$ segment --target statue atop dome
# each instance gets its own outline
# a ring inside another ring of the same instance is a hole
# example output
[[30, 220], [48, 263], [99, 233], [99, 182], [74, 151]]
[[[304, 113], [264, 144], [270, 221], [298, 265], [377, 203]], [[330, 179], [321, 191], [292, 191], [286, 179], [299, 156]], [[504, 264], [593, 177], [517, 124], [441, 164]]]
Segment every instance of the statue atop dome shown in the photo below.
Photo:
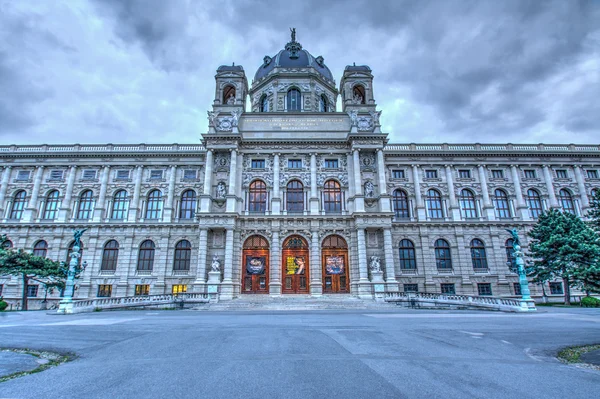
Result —
[[291, 34], [291, 40], [292, 42], [296, 42], [296, 29], [294, 28], [290, 28]]
[[296, 41], [296, 29], [294, 28], [290, 28], [291, 36], [291, 41], [286, 44], [285, 48], [289, 53], [289, 58], [292, 59], [298, 59], [299, 57], [298, 52], [302, 49], [302, 45]]

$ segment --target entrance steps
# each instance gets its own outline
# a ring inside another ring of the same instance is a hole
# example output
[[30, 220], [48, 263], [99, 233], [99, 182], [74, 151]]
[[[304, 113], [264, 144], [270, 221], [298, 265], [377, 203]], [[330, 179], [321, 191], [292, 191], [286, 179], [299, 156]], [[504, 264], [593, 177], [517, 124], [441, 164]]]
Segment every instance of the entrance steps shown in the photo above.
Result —
[[397, 308], [394, 304], [384, 303], [366, 299], [360, 299], [351, 295], [342, 294], [330, 295], [323, 295], [318, 297], [307, 295], [283, 295], [279, 296], [259, 295], [246, 294], [229, 301], [223, 301], [195, 306], [193, 310], [216, 311], [291, 311], [312, 310], [375, 309]]

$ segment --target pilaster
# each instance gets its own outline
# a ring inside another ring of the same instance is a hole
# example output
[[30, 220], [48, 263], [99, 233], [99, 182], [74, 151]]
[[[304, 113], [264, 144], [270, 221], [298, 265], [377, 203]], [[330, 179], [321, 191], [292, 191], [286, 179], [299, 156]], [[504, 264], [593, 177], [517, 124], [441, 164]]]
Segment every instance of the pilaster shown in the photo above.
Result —
[[24, 210], [22, 222], [31, 222], [35, 219], [37, 211], [37, 205], [41, 183], [43, 178], [44, 166], [38, 166], [36, 169], [36, 173], [33, 187], [31, 196], [27, 205]]
[[128, 215], [128, 222], [136, 222], [141, 214], [140, 205], [140, 195], [143, 173], [143, 166], [141, 165], [136, 166], [135, 183], [133, 197], [129, 208]]
[[106, 214], [106, 195], [109, 177], [110, 171], [110, 167], [107, 165], [102, 168], [101, 185], [97, 204], [94, 208], [93, 217], [93, 222], [100, 222]]
[[280, 235], [279, 235], [278, 225], [272, 232], [271, 242], [270, 265], [269, 292], [270, 296], [280, 296], [282, 288], [281, 277], [282, 266], [281, 265]]
[[213, 155], [213, 150], [207, 150], [205, 157], [205, 167], [203, 191], [202, 195], [200, 198], [200, 213], [206, 213], [210, 212], [210, 200], [212, 185], [212, 177]]

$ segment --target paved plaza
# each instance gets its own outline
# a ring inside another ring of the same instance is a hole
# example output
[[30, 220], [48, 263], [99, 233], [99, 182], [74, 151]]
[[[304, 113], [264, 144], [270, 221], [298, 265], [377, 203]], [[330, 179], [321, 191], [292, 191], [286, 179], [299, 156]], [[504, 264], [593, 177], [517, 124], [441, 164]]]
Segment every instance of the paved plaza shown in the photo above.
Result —
[[236, 398], [588, 398], [597, 397], [600, 384], [600, 372], [561, 364], [554, 357], [558, 349], [565, 346], [600, 342], [600, 311], [592, 309], [544, 309], [535, 314], [512, 314], [485, 312], [399, 310], [370, 310], [291, 312], [263, 312], [141, 311], [102, 312], [69, 316], [56, 316], [38, 312], [0, 314], [0, 341], [4, 347], [76, 352], [78, 359], [42, 372], [0, 383], [0, 398]]

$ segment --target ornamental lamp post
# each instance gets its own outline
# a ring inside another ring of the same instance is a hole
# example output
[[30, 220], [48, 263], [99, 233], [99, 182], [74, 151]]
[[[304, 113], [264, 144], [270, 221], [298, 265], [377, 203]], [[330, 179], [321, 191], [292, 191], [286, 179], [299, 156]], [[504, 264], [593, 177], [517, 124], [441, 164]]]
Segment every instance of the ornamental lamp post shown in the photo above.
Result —
[[58, 314], [73, 314], [73, 299], [75, 288], [75, 280], [79, 274], [84, 270], [88, 263], [84, 261], [80, 268], [81, 247], [81, 243], [80, 239], [82, 235], [87, 229], [82, 230], [75, 230], [74, 233], [75, 242], [73, 246], [72, 251], [70, 254], [70, 261], [68, 267], [66, 284], [63, 298], [59, 304]]
[[532, 299], [530, 293], [529, 283], [527, 278], [524, 260], [524, 254], [521, 250], [520, 241], [518, 234], [517, 229], [513, 228], [512, 230], [506, 230], [510, 233], [513, 240], [513, 256], [514, 258], [512, 262], [507, 262], [511, 271], [519, 273], [519, 282], [521, 290], [521, 311], [536, 311], [535, 303]]

